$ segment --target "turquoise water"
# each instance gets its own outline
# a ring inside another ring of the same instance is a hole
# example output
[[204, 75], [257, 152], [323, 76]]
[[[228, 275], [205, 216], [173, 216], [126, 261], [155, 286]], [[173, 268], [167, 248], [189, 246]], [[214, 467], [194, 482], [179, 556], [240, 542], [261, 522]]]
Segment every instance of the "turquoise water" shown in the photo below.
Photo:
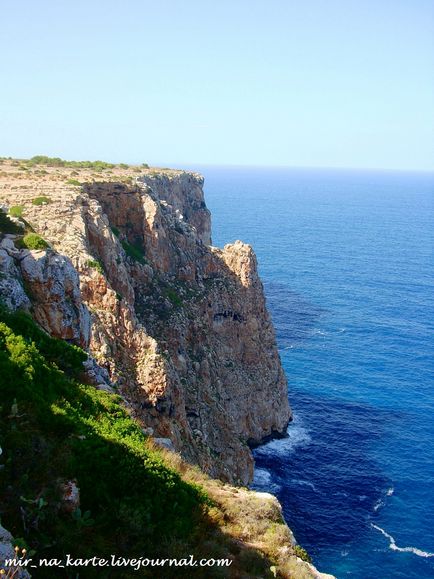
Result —
[[313, 170], [203, 168], [207, 203], [213, 214], [214, 245], [221, 246], [238, 238], [253, 244], [257, 253], [268, 302], [276, 328], [279, 350], [289, 383], [289, 394], [295, 418], [284, 441], [274, 441], [256, 450], [255, 487], [275, 493], [281, 500], [286, 518], [300, 544], [308, 550], [319, 569], [345, 579], [434, 578], [434, 280], [434, 174]]

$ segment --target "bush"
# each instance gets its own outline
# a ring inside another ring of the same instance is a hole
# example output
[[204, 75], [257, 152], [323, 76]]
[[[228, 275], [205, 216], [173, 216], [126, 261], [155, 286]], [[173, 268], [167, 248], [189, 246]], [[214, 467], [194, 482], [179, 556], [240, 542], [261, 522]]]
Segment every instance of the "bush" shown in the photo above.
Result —
[[312, 560], [306, 550], [299, 545], [295, 545], [294, 548], [294, 554], [301, 559], [309, 563], [312, 563]]
[[116, 237], [119, 237], [120, 233], [119, 229], [117, 227], [113, 226], [112, 225], [111, 229], [113, 233]]
[[66, 182], [66, 184], [76, 186], [81, 186], [81, 184], [78, 180], [74, 179], [68, 179]]
[[22, 248], [26, 248], [32, 250], [41, 250], [45, 249], [49, 247], [49, 245], [42, 237], [35, 233], [28, 233], [22, 238], [18, 244]]
[[145, 260], [142, 249], [135, 245], [133, 245], [128, 242], [124, 240], [122, 241], [121, 242], [122, 246], [127, 256], [136, 261], [143, 264], [145, 263]]
[[90, 259], [86, 261], [86, 265], [89, 267], [96, 269], [100, 274], [104, 274], [104, 269], [102, 264], [101, 261], [92, 259]]
[[14, 222], [0, 209], [0, 232], [8, 234], [22, 234], [23, 230], [18, 224]]
[[115, 164], [109, 163], [104, 162], [99, 160], [95, 161], [67, 161], [57, 157], [50, 157], [42, 155], [38, 155], [33, 157], [27, 162], [29, 166], [38, 165], [44, 165], [54, 167], [83, 168], [88, 168], [97, 170], [101, 170], [115, 167]]
[[45, 196], [40, 196], [38, 197], [33, 199], [32, 202], [33, 205], [39, 206], [51, 203], [51, 199], [49, 197]]
[[9, 211], [9, 215], [13, 216], [11, 217], [21, 218], [23, 215], [24, 207], [20, 205], [16, 205], [18, 206], [14, 206], [10, 207]]
[[171, 288], [167, 288], [164, 292], [165, 295], [174, 306], [179, 307], [182, 305], [182, 301], [180, 297], [177, 292], [173, 289]]

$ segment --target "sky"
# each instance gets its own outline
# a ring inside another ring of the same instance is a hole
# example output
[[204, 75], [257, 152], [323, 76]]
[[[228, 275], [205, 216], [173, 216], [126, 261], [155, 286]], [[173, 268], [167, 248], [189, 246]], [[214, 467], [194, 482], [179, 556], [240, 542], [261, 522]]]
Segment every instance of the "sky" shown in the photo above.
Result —
[[0, 155], [26, 158], [40, 153], [70, 159], [91, 159], [181, 167], [193, 164], [370, 168], [434, 171], [434, 0], [84, 0], [3, 0], [0, 40]]

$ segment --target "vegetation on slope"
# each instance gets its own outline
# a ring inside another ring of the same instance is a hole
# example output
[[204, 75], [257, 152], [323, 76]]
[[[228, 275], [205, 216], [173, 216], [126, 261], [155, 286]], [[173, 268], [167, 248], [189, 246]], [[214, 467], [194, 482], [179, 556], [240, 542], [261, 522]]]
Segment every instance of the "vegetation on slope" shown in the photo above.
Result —
[[[164, 568], [162, 577], [216, 577], [311, 577], [300, 573], [293, 552], [290, 533], [283, 520], [277, 503], [241, 488], [235, 488], [209, 478], [197, 468], [186, 463], [176, 454], [158, 449], [123, 408], [120, 397], [79, 382], [86, 353], [74, 346], [48, 336], [25, 313], [11, 313], [0, 306], [0, 445], [1, 449], [0, 506], [1, 523], [12, 532], [19, 547], [26, 547], [34, 558], [65, 558], [68, 553], [75, 557], [108, 557], [112, 554], [128, 557], [228, 558], [234, 562], [230, 567], [187, 568]], [[80, 507], [68, 508], [62, 488], [69, 481], [75, 481], [80, 491]], [[112, 568], [80, 569], [80, 577], [112, 577]], [[61, 569], [31, 569], [34, 577], [62, 577]], [[155, 570], [143, 568], [133, 576], [156, 577]], [[131, 577], [133, 571], [117, 569], [116, 577]]]
[[32, 250], [42, 250], [48, 248], [49, 244], [39, 235], [33, 232], [30, 232], [24, 235], [22, 239], [14, 241], [17, 248], [25, 249], [24, 248]]
[[[77, 382], [86, 354], [77, 348], [47, 336], [24, 314], [11, 314], [2, 309], [0, 313], [0, 390], [2, 427], [0, 437], [4, 465], [0, 482], [1, 522], [40, 556], [60, 557], [72, 552], [77, 556], [102, 556], [112, 553], [134, 555], [164, 554], [164, 541], [187, 541], [192, 538], [207, 498], [198, 485], [185, 482], [173, 469], [166, 467], [158, 453], [145, 445], [145, 437], [139, 427], [122, 408], [118, 397]], [[62, 503], [62, 483], [76, 479], [81, 495], [81, 509], [69, 513]]]
[[23, 234], [23, 229], [19, 225], [9, 218], [10, 217], [0, 210], [0, 232], [8, 234]]

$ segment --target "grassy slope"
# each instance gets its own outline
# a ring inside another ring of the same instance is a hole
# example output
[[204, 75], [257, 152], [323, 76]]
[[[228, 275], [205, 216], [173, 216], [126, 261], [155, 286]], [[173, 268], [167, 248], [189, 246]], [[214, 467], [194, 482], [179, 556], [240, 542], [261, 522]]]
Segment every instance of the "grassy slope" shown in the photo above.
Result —
[[[229, 557], [235, 560], [231, 570], [206, 569], [206, 577], [271, 577], [270, 568], [271, 562], [254, 540], [256, 535], [269, 534], [268, 547], [279, 548], [286, 528], [276, 508], [255, 498], [255, 494], [210, 480], [196, 468], [186, 464], [176, 455], [157, 450], [146, 438], [137, 423], [124, 411], [119, 397], [77, 382], [85, 355], [80, 349], [46, 335], [23, 313], [12, 314], [0, 308], [0, 382], [1, 418], [0, 445], [3, 451], [0, 484], [1, 522], [13, 533], [19, 544], [36, 551], [35, 557], [63, 557], [67, 552], [77, 557], [110, 555], [186, 557], [191, 553], [198, 557]], [[81, 509], [69, 513], [61, 497], [61, 483], [74, 479], [80, 489]], [[183, 573], [179, 568], [172, 576], [205, 576], [203, 571]], [[99, 569], [94, 574], [99, 577], [110, 576]], [[83, 577], [92, 577], [92, 571], [87, 569]], [[172, 577], [171, 572], [166, 569], [164, 577]], [[47, 577], [49, 572], [45, 569], [42, 576]], [[208, 487], [211, 498], [203, 487]]]
[[[184, 482], [174, 470], [166, 467], [158, 453], [146, 447], [145, 438], [139, 427], [125, 412], [118, 397], [79, 383], [74, 379], [80, 371], [85, 354], [78, 349], [46, 335], [24, 314], [10, 314], [2, 309], [0, 317], [0, 370], [1, 428], [0, 441], [5, 465], [1, 478], [2, 520], [16, 536], [21, 537], [41, 555], [71, 553], [83, 556], [98, 553], [158, 554], [164, 552], [164, 539], [187, 541], [191, 539], [207, 499], [205, 493], [196, 485]], [[81, 493], [81, 512], [63, 513], [59, 482], [76, 479]]]

